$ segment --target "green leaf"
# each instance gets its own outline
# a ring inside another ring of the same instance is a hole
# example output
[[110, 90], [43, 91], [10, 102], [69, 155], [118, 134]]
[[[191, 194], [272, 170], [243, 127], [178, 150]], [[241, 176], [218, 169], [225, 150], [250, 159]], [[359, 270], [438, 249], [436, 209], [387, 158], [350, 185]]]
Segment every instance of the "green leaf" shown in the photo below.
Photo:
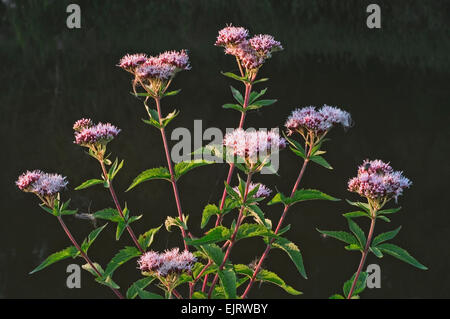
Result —
[[265, 94], [267, 90], [267, 87], [259, 92], [255, 91], [251, 92], [249, 99], [249, 100], [248, 104], [250, 105], [257, 100], [257, 99]]
[[394, 208], [382, 210], [378, 211], [377, 214], [378, 215], [392, 214], [396, 213], [401, 210], [401, 207], [397, 207], [399, 208]]
[[276, 237], [278, 236], [271, 231], [272, 230], [267, 229], [264, 225], [256, 224], [250, 224], [244, 223], [246, 224], [241, 224], [236, 235], [236, 239], [235, 240], [237, 241], [241, 239], [259, 236], [261, 236], [266, 237], [264, 236], [272, 237]]
[[160, 168], [155, 168], [149, 169], [144, 171], [136, 177], [126, 191], [128, 191], [135, 187], [141, 183], [147, 181], [157, 179], [163, 179], [169, 181], [170, 181], [171, 177], [169, 172], [167, 168], [163, 167], [158, 167]]
[[302, 255], [297, 245], [288, 240], [288, 239], [280, 237], [276, 239], [272, 245], [274, 248], [278, 248], [281, 249], [286, 252], [295, 265], [300, 274], [306, 279], [307, 279], [307, 277], [306, 272], [304, 267]]
[[139, 250], [135, 247], [131, 247], [127, 246], [118, 252], [111, 260], [108, 264], [106, 268], [104, 276], [109, 277], [107, 276], [112, 276], [113, 272], [119, 267], [131, 259], [140, 255], [140, 254]]
[[369, 248], [376, 257], [380, 258], [384, 257], [383, 256], [382, 252], [377, 248], [375, 247], [371, 247]]
[[138, 294], [141, 300], [142, 299], [164, 299], [164, 297], [158, 294], [150, 292], [147, 291], [142, 289], [138, 289]]
[[261, 210], [259, 206], [255, 205], [249, 205], [247, 208], [248, 212], [252, 215], [255, 221], [259, 224], [264, 226], [265, 227], [269, 230], [271, 229], [271, 226], [265, 218], [264, 212]]
[[310, 157], [310, 161], [311, 160], [316, 163], [328, 169], [333, 169], [333, 167], [321, 156], [318, 155], [314, 155]]
[[227, 109], [231, 109], [241, 112], [245, 112], [245, 109], [241, 106], [237, 104], [231, 104], [227, 103], [227, 104], [222, 105], [222, 108]]
[[97, 228], [91, 232], [88, 236], [88, 238], [83, 241], [81, 248], [86, 254], [88, 250], [92, 244], [98, 236], [102, 230], [106, 227], [107, 223], [102, 226]]
[[143, 278], [139, 280], [138, 280], [131, 285], [127, 291], [126, 295], [127, 299], [133, 299], [138, 295], [139, 291], [144, 289], [151, 283], [155, 280], [155, 277], [150, 276], [148, 277]]
[[45, 268], [56, 262], [70, 257], [74, 258], [74, 257], [78, 256], [79, 252], [75, 246], [70, 246], [58, 252], [54, 253], [48, 257], [37, 267], [28, 274], [32, 274]]
[[[87, 263], [83, 265], [82, 264], [82, 268], [90, 273], [95, 277], [99, 277], [99, 276], [92, 266], [88, 263]], [[95, 262], [93, 264], [95, 267], [100, 273], [103, 277], [104, 271], [100, 264], [99, 264]]]
[[138, 242], [143, 250], [145, 251], [152, 243], [154, 239], [155, 234], [157, 233], [162, 226], [161, 224], [159, 227], [153, 228], [149, 230], [143, 234], [140, 235], [138, 239]]
[[207, 299], [207, 295], [206, 293], [197, 291], [198, 292], [194, 292], [192, 295], [192, 299]]
[[386, 222], [391, 222], [391, 220], [385, 216], [382, 215], [378, 216], [375, 218], [380, 219]]
[[174, 119], [178, 116], [180, 112], [176, 110], [174, 110], [165, 117], [162, 120], [162, 126], [165, 127]]
[[176, 179], [178, 179], [185, 174], [191, 170], [195, 168], [211, 164], [212, 164], [216, 163], [212, 161], [207, 161], [202, 159], [198, 159], [196, 160], [188, 161], [177, 163], [174, 168], [175, 172]]
[[277, 285], [282, 288], [288, 293], [292, 295], [298, 295], [302, 294], [301, 292], [286, 284], [283, 279], [280, 278], [276, 273], [263, 269], [257, 274], [257, 279], [267, 282], [273, 283], [273, 284]]
[[357, 207], [365, 211], [370, 215], [371, 214], [370, 207], [368, 203], [357, 202], [353, 202], [346, 199], [347, 203], [348, 203], [353, 206]]
[[118, 222], [123, 221], [123, 219], [120, 215], [116, 209], [111, 208], [107, 208], [102, 210], [101, 210], [94, 213], [93, 216], [94, 218], [108, 220], [114, 222]]
[[[365, 272], [361, 272], [356, 283], [352, 296], [357, 295], [362, 292], [365, 288], [366, 287], [367, 273]], [[349, 280], [344, 283], [343, 290], [344, 296], [348, 296], [350, 292], [351, 288], [352, 285], [356, 275], [356, 273], [355, 273], [350, 280]]]
[[388, 243], [378, 244], [377, 248], [383, 252], [384, 252], [409, 264], [423, 270], [427, 270], [428, 268], [419, 262], [413, 257], [404, 249], [400, 247], [393, 244]]
[[401, 228], [401, 226], [399, 226], [399, 227], [392, 231], [387, 232], [383, 233], [380, 234], [375, 237], [372, 242], [372, 246], [376, 246], [381, 243], [392, 239], [397, 235]]
[[305, 153], [306, 154], [305, 150], [301, 144], [295, 140], [290, 138], [283, 132], [284, 138], [289, 142], [287, 143], [291, 144], [294, 149], [300, 152], [300, 154], [296, 154], [303, 158], [307, 158], [306, 157]]
[[352, 219], [348, 218], [347, 220], [349, 225], [349, 227], [352, 232], [356, 237], [361, 247], [365, 247], [366, 243], [366, 239], [365, 235], [363, 231]]
[[206, 245], [202, 245], [201, 247], [208, 257], [218, 266], [220, 266], [223, 261], [225, 255], [224, 254], [224, 253], [220, 247], [214, 244], [210, 244]]
[[322, 200], [339, 201], [340, 199], [335, 198], [322, 192], [318, 190], [312, 189], [301, 189], [296, 191], [292, 197], [285, 197], [282, 193], [278, 193], [266, 204], [271, 205], [279, 203], [282, 203], [286, 205], [292, 205], [302, 201], [311, 200]]
[[268, 78], [261, 78], [261, 79], [254, 81], [253, 80], [253, 84], [254, 84], [267, 81], [270, 79]]
[[223, 75], [233, 79], [236, 80], [243, 82], [246, 82], [247, 81], [246, 78], [239, 76], [231, 72], [221, 72]]
[[355, 212], [351, 212], [343, 214], [344, 217], [349, 218], [366, 217], [370, 217], [366, 212], [362, 211], [353, 211]]
[[202, 214], [201, 226], [202, 230], [206, 225], [211, 217], [215, 215], [220, 214], [220, 211], [218, 207], [214, 204], [209, 204], [205, 206], [205, 207]]
[[224, 292], [227, 299], [235, 299], [236, 297], [236, 277], [235, 273], [232, 269], [228, 268], [225, 269], [217, 271], [221, 282], [224, 289]]
[[277, 102], [277, 99], [269, 99], [265, 100], [262, 100], [256, 101], [246, 107], [247, 110], [253, 110], [258, 109], [264, 106], [268, 106], [273, 104]]
[[175, 90], [164, 93], [163, 97], [164, 95], [164, 97], [169, 96], [174, 96], [178, 94], [181, 90], [182, 89], [177, 89], [179, 90]]
[[190, 245], [195, 245], [193, 246], [201, 245], [210, 244], [223, 241], [230, 239], [231, 235], [231, 233], [229, 229], [223, 226], [218, 226], [208, 231], [205, 236], [202, 237], [198, 239], [193, 239], [187, 238], [185, 239], [187, 244]]
[[292, 147], [290, 147], [290, 150], [295, 154], [300, 157], [304, 159], [306, 159], [306, 155], [302, 152], [301, 151], [296, 149]]
[[244, 104], [244, 99], [241, 93], [236, 89], [232, 86], [230, 86], [232, 93], [232, 94], [236, 101], [242, 105]]
[[116, 289], [120, 289], [120, 286], [115, 283], [110, 276], [105, 277], [107, 278], [101, 278], [97, 277], [95, 280], [101, 284], [102, 284], [111, 288]]
[[116, 234], [116, 241], [118, 241], [123, 233], [127, 225], [125, 221], [122, 220], [117, 223]]
[[109, 170], [107, 175], [108, 175], [109, 180], [113, 180], [116, 175], [120, 170], [123, 166], [124, 161], [122, 160], [119, 165], [117, 157], [111, 166]]
[[325, 235], [339, 240], [344, 242], [348, 244], [354, 244], [359, 245], [357, 238], [353, 235], [347, 232], [343, 231], [331, 231], [321, 230], [317, 229], [317, 231]]
[[91, 179], [84, 182], [80, 185], [75, 188], [75, 190], [79, 190], [83, 189], [99, 184], [103, 184], [104, 182], [104, 180], [96, 179]]
[[177, 227], [186, 230], [188, 229], [187, 224], [188, 216], [184, 216], [183, 214], [183, 220], [178, 217], [179, 216], [175, 217], [167, 216], [165, 223], [166, 230], [170, 232], [172, 227]]

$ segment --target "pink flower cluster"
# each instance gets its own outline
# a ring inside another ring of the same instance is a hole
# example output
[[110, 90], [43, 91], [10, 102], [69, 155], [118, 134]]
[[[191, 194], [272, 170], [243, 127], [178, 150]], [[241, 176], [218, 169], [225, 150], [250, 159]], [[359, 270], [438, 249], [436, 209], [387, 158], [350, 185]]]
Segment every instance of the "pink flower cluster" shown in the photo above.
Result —
[[134, 74], [140, 78], [146, 80], [158, 79], [159, 80], [167, 80], [173, 77], [178, 72], [184, 70], [188, 70], [191, 68], [189, 62], [189, 57], [185, 49], [180, 51], [167, 51], [156, 56], [151, 56], [147, 57], [146, 55], [142, 54], [125, 55], [119, 62], [118, 66]]
[[397, 201], [398, 196], [402, 195], [404, 189], [409, 187], [413, 184], [409, 179], [403, 176], [403, 172], [399, 171], [394, 171], [390, 165], [380, 160], [365, 160], [359, 168], [357, 177], [350, 179], [348, 183], [348, 191], [355, 192], [362, 196], [375, 200], [388, 200], [394, 197]]
[[[261, 198], [269, 196], [271, 193], [273, 191], [263, 184], [259, 183], [255, 183], [251, 182], [249, 186], [249, 188], [248, 192], [250, 192], [255, 189], [255, 187], [259, 186], [259, 187], [255, 195], [253, 196], [256, 198]], [[237, 186], [232, 189], [235, 191], [239, 194], [240, 192], [238, 187]]]
[[197, 260], [192, 253], [186, 250], [180, 253], [178, 248], [173, 248], [162, 253], [158, 253], [153, 251], [149, 251], [142, 255], [138, 262], [139, 267], [141, 271], [155, 273], [160, 276], [164, 277], [171, 274], [180, 274], [184, 272], [190, 273], [194, 264]]
[[86, 146], [97, 144], [106, 144], [118, 135], [121, 130], [115, 126], [109, 123], [100, 123], [94, 125], [91, 119], [82, 119], [75, 122], [73, 127], [75, 131], [75, 143], [79, 145]]
[[279, 134], [275, 130], [267, 131], [263, 130], [257, 131], [246, 131], [242, 129], [236, 129], [226, 134], [223, 143], [227, 150], [233, 154], [249, 160], [254, 163], [254, 161], [258, 156], [261, 157], [267, 156], [274, 152], [286, 147], [286, 142], [284, 138], [281, 138]]
[[236, 56], [243, 67], [247, 70], [252, 70], [257, 69], [264, 63], [266, 59], [270, 58], [272, 52], [278, 51], [283, 49], [280, 42], [276, 41], [271, 35], [264, 35], [260, 34], [248, 39], [249, 34], [248, 30], [242, 27], [235, 27], [230, 25], [220, 30], [215, 45], [217, 46], [221, 46], [225, 48], [225, 53]]
[[67, 186], [68, 182], [67, 183], [66, 178], [59, 174], [51, 174], [43, 172], [39, 170], [35, 170], [31, 171], [28, 171], [19, 176], [18, 181], [17, 179], [16, 184], [20, 190], [34, 193], [38, 194], [42, 196], [52, 196], [58, 193]]
[[294, 110], [288, 118], [284, 126], [288, 129], [288, 136], [300, 129], [304, 129], [318, 133], [322, 133], [328, 131], [336, 124], [340, 124], [345, 128], [351, 127], [352, 121], [349, 113], [338, 108], [326, 105], [318, 110], [313, 106], [306, 107]]

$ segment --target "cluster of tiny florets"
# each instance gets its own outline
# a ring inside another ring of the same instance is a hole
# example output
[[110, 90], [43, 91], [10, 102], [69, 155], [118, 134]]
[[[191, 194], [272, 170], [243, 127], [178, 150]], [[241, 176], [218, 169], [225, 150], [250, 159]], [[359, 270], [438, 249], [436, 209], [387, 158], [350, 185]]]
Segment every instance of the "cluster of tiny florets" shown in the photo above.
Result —
[[75, 137], [75, 143], [79, 145], [85, 146], [89, 146], [97, 144], [106, 144], [118, 135], [121, 130], [115, 126], [109, 123], [99, 123], [94, 125], [91, 119], [82, 119], [74, 123]]
[[248, 30], [242, 27], [237, 27], [229, 25], [221, 30], [220, 29], [215, 45], [224, 47], [226, 54], [234, 55], [238, 59], [240, 64], [248, 71], [258, 69], [264, 63], [266, 59], [270, 58], [272, 52], [278, 51], [283, 49], [280, 43], [274, 39], [272, 35], [257, 35], [249, 39], [248, 40], [249, 34]]
[[404, 189], [409, 188], [413, 183], [407, 178], [403, 176], [403, 172], [399, 171], [394, 171], [390, 165], [380, 160], [365, 160], [359, 168], [357, 177], [350, 179], [348, 183], [348, 191], [355, 192], [364, 197], [374, 200], [388, 200], [394, 197], [397, 201], [398, 196], [402, 195]]
[[[251, 182], [249, 186], [248, 191], [249, 192], [253, 191], [255, 188], [259, 186], [259, 187], [255, 195], [253, 196], [256, 198], [261, 198], [269, 196], [271, 193], [273, 191], [263, 184], [259, 183], [255, 183]], [[237, 186], [232, 189], [236, 192], [239, 193], [239, 189]]]
[[59, 174], [52, 174], [43, 172], [39, 170], [32, 171], [28, 171], [20, 175], [16, 183], [19, 189], [23, 191], [35, 193], [42, 196], [52, 196], [58, 193], [67, 186], [68, 182], [67, 183], [66, 178]]
[[184, 272], [190, 273], [194, 264], [198, 260], [193, 255], [193, 254], [186, 250], [180, 253], [178, 248], [173, 248], [162, 253], [158, 253], [153, 251], [149, 251], [142, 255], [138, 262], [139, 267], [142, 272], [148, 272], [157, 274], [159, 276], [165, 277], [172, 274], [180, 274]]
[[294, 110], [288, 118], [285, 124], [285, 126], [288, 130], [289, 135], [300, 129], [304, 129], [318, 133], [322, 133], [328, 131], [336, 124], [340, 124], [345, 128], [350, 127], [352, 122], [350, 114], [336, 107], [325, 105], [318, 110], [313, 106], [306, 107]]
[[259, 156], [260, 157], [268, 156], [275, 151], [286, 147], [286, 142], [284, 138], [281, 138], [279, 134], [275, 130], [267, 131], [263, 130], [257, 131], [246, 131], [242, 129], [236, 129], [226, 134], [223, 143], [224, 145], [231, 154], [239, 156], [243, 158], [248, 159], [252, 162]]
[[157, 56], [149, 56], [142, 54], [125, 55], [119, 62], [118, 66], [134, 74], [143, 80], [150, 80], [154, 79], [161, 80], [167, 80], [173, 77], [178, 72], [184, 70], [188, 70], [191, 68], [189, 62], [189, 57], [186, 50], [182, 50], [180, 51], [167, 51], [162, 53]]

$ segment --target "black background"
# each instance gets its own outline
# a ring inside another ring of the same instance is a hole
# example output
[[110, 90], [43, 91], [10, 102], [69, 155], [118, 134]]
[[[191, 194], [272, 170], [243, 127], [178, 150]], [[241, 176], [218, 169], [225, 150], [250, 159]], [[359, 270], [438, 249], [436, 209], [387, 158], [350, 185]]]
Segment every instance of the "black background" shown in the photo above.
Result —
[[[159, 132], [141, 122], [146, 113], [141, 102], [130, 95], [130, 76], [115, 66], [124, 53], [145, 52], [153, 55], [165, 50], [187, 48], [190, 52], [192, 70], [178, 75], [171, 88], [182, 88], [180, 95], [163, 100], [163, 110], [179, 109], [182, 113], [168, 128], [185, 127], [192, 131], [194, 119], [202, 119], [204, 127], [237, 127], [239, 113], [222, 109], [221, 105], [233, 101], [228, 85], [240, 84], [220, 75], [220, 71], [236, 71], [235, 60], [213, 45], [218, 30], [230, 23], [248, 28], [252, 34], [270, 33], [286, 48], [266, 63], [261, 71], [261, 77], [270, 77], [270, 81], [257, 85], [258, 90], [268, 87], [267, 98], [278, 98], [277, 104], [247, 116], [245, 127], [280, 128], [294, 107], [328, 104], [340, 106], [352, 114], [356, 126], [346, 132], [336, 128], [330, 135], [333, 140], [326, 145], [326, 157], [335, 169], [331, 171], [310, 164], [303, 179], [303, 187], [316, 188], [340, 198], [358, 199], [346, 191], [347, 180], [356, 174], [356, 167], [366, 158], [379, 158], [390, 162], [395, 169], [403, 170], [414, 184], [398, 202], [404, 208], [387, 224], [379, 222], [375, 231], [380, 232], [403, 226], [395, 241], [428, 267], [429, 271], [420, 271], [389, 256], [380, 260], [371, 255], [367, 262], [381, 264], [383, 288], [364, 291], [365, 298], [447, 298], [450, 281], [448, 240], [449, 218], [446, 202], [449, 168], [447, 159], [449, 132], [448, 127], [449, 51], [448, 2], [376, 1], [382, 7], [382, 30], [371, 30], [366, 27], [366, 7], [371, 1], [76, 1], [81, 7], [82, 29], [66, 28], [66, 6], [73, 1], [22, 1], [14, 6], [0, 5], [1, 29], [0, 111], [2, 144], [0, 250], [0, 298], [110, 298], [112, 293], [94, 282], [88, 273], [82, 272], [82, 289], [66, 289], [66, 266], [73, 261], [61, 262], [33, 275], [27, 274], [48, 255], [70, 245], [56, 220], [39, 208], [36, 199], [17, 190], [13, 182], [24, 170], [37, 168], [66, 175], [71, 184], [63, 196], [82, 212], [91, 212], [114, 205], [105, 189], [99, 187], [77, 192], [72, 189], [85, 180], [100, 176], [98, 164], [73, 143], [72, 123], [82, 117], [90, 117], [97, 121], [109, 121], [123, 130], [108, 149], [125, 161], [125, 166], [114, 181], [122, 203], [126, 201], [133, 214], [144, 214], [143, 219], [133, 225], [137, 234], [162, 223], [167, 215], [176, 216], [176, 209], [170, 184], [163, 181], [148, 182], [127, 193], [123, 192], [138, 173], [145, 169], [165, 165], [165, 160]], [[309, 280], [302, 279], [287, 256], [281, 251], [272, 251], [264, 266], [280, 275], [287, 283], [304, 292], [303, 298], [325, 298], [341, 290], [342, 283], [356, 270], [360, 255], [345, 251], [339, 241], [321, 238], [315, 229], [346, 229], [346, 223], [341, 214], [353, 209], [344, 202], [306, 202], [291, 209], [286, 220], [293, 225], [287, 236], [302, 249]], [[199, 225], [203, 206], [219, 199], [227, 170], [224, 165], [211, 165], [191, 172], [179, 182], [184, 213], [190, 214], [189, 224], [194, 234], [201, 235]], [[302, 162], [293, 153], [286, 151], [281, 154], [279, 176], [258, 176], [257, 180], [286, 193], [290, 191]], [[98, 239], [88, 254], [105, 266], [117, 250], [132, 243], [125, 233], [120, 242], [115, 242], [112, 224]], [[259, 238], [237, 243], [232, 255], [233, 263], [249, 263], [263, 252], [264, 244]], [[140, 276], [135, 264], [130, 262], [116, 271], [114, 279], [125, 289]], [[181, 245], [179, 233], [161, 229], [152, 248], [159, 250]], [[253, 289], [250, 297], [291, 298], [280, 288], [264, 284], [258, 289]], [[67, 223], [79, 241], [93, 229], [89, 222], [68, 216]], [[263, 205], [266, 216], [277, 222], [281, 207]]]

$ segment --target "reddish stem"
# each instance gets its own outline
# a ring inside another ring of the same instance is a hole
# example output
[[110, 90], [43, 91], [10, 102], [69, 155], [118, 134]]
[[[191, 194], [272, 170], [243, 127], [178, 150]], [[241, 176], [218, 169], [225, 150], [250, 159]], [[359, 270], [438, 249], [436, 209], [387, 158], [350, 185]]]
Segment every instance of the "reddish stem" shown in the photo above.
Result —
[[[271, 248], [271, 246], [275, 240], [275, 238], [272, 238], [266, 248], [256, 266], [253, 275], [244, 292], [240, 298], [246, 298], [253, 284], [260, 269]], [[293, 197], [301, 181], [303, 176], [311, 154], [312, 146], [309, 149], [306, 159], [305, 159], [299, 174], [289, 197]], [[278, 224], [274, 233], [277, 234], [281, 227], [288, 211], [291, 205], [285, 205], [283, 212], [279, 220]]]
[[[171, 178], [171, 182], [174, 194], [179, 217], [182, 222], [184, 222], [182, 211], [180, 198], [174, 173], [173, 166], [170, 154], [166, 136], [165, 131], [163, 125], [160, 101], [160, 98], [154, 98], [156, 103], [159, 120], [160, 126], [161, 126], [160, 130], [162, 138], [165, 151], [165, 154], [170, 174]], [[188, 246], [185, 240], [186, 234], [185, 230], [182, 228], [180, 228], [182, 233], [185, 250], [188, 250]]]
[[[234, 245], [237, 233], [240, 226], [244, 218], [243, 219], [243, 214], [245, 207], [244, 203], [246, 202], [252, 175], [252, 173], [249, 173], [247, 177], [245, 190], [244, 193], [243, 200], [243, 204], [239, 212], [239, 213], [236, 224], [235, 229], [229, 241], [229, 244], [221, 264], [219, 267], [218, 272], [223, 270], [224, 267]], [[212, 283], [208, 294], [208, 298], [211, 298], [212, 293], [216, 284], [218, 280], [218, 273], [217, 273], [214, 278]]]
[[[117, 196], [114, 190], [112, 183], [113, 182], [109, 179], [103, 159], [104, 158], [100, 158], [99, 161], [101, 165], [103, 173], [105, 179], [108, 183], [108, 188], [113, 199], [115, 205], [120, 215], [124, 220], [126, 223], [125, 217]], [[144, 249], [142, 248], [137, 239], [131, 227], [132, 226], [127, 225], [126, 228], [136, 246], [142, 254], [145, 253]]]
[[[91, 267], [100, 278], [102, 278], [102, 275], [94, 264], [87, 255], [81, 248], [75, 239], [72, 235], [62, 219], [61, 216], [57, 216], [57, 218], [63, 229], [70, 240], [80, 253], [81, 255], [85, 260]], [[119, 299], [124, 299], [124, 298], [118, 290], [111, 287], [110, 288], [116, 295]]]
[[371, 223], [369, 233], [367, 239], [366, 245], [361, 258], [356, 274], [349, 293], [347, 297], [347, 299], [351, 299], [354, 290], [360, 274], [364, 265], [367, 256], [370, 248], [370, 246], [372, 239], [375, 225], [376, 217], [372, 215], [371, 219]]

